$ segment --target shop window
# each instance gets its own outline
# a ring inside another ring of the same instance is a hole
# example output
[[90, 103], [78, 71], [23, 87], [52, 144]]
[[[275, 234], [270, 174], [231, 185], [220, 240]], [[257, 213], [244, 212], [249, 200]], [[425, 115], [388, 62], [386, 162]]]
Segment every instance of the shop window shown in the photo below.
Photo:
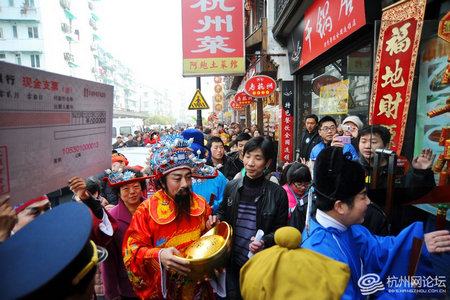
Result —
[[326, 115], [331, 115], [339, 122], [351, 115], [356, 115], [362, 120], [365, 125], [368, 123], [368, 115], [370, 96], [370, 74], [372, 62], [371, 51], [370, 46], [366, 46], [339, 59], [318, 70], [303, 76], [303, 90], [300, 110], [303, 117], [311, 113], [318, 115], [319, 119]]

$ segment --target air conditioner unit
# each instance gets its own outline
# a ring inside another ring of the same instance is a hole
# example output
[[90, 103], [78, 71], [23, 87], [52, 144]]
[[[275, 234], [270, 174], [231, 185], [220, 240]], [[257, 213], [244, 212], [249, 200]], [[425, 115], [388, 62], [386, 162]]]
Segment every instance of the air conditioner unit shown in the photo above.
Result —
[[62, 8], [69, 10], [70, 10], [70, 0], [60, 0], [60, 4]]
[[72, 62], [74, 61], [74, 57], [71, 53], [65, 52], [64, 55], [64, 60], [68, 62]]
[[63, 32], [67, 34], [71, 34], [72, 32], [72, 27], [67, 23], [61, 23], [61, 28]]
[[91, 1], [90, 3], [89, 1], [88, 6], [91, 11], [94, 11], [95, 9], [95, 7], [93, 3]]

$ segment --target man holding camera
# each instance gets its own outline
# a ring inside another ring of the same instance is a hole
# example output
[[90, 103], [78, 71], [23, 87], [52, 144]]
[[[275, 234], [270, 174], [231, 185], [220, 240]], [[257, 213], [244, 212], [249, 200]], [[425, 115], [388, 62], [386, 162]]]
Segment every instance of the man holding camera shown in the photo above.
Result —
[[333, 117], [329, 116], [324, 116], [319, 122], [318, 129], [319, 127], [319, 133], [322, 138], [322, 142], [321, 142], [314, 147], [311, 152], [310, 157], [313, 160], [315, 160], [321, 151], [325, 148], [329, 146], [335, 146], [343, 148], [343, 153], [349, 152], [352, 156], [352, 160], [357, 160], [358, 156], [356, 150], [351, 144], [350, 137], [346, 136], [339, 136], [337, 133], [337, 125], [336, 121]]

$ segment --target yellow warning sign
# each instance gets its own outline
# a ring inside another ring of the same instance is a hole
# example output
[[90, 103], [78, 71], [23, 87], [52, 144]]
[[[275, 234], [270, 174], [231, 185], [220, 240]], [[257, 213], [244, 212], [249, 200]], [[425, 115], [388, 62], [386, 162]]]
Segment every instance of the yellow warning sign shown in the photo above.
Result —
[[209, 109], [209, 106], [205, 100], [199, 89], [197, 89], [195, 94], [188, 108], [188, 110], [192, 110]]

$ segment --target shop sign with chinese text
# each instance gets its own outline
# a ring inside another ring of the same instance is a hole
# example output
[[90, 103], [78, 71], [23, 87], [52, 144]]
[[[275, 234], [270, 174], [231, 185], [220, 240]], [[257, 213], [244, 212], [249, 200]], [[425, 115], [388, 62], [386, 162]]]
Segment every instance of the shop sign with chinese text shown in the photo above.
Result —
[[400, 154], [404, 139], [404, 133], [408, 116], [408, 112], [418, 50], [423, 23], [423, 19], [425, 11], [426, 0], [410, 0], [390, 7], [386, 10], [383, 13], [378, 46], [376, 57], [371, 99], [369, 120], [370, 124], [377, 124], [386, 126], [390, 130], [391, 136], [390, 149]]
[[236, 103], [235, 98], [235, 96], [231, 96], [230, 101], [230, 105], [232, 109], [236, 110], [241, 111], [245, 109], [244, 107]]
[[244, 92], [241, 92], [236, 94], [234, 99], [236, 103], [242, 106], [246, 106], [250, 104], [254, 101], [254, 98], [248, 95]]
[[331, 0], [315, 0], [305, 14], [303, 22], [304, 29], [299, 69], [321, 54], [328, 50], [366, 24], [365, 13], [364, 0], [343, 1]]
[[274, 79], [268, 76], [263, 75], [259, 75], [251, 78], [245, 82], [244, 89], [245, 93], [255, 98], [264, 98], [269, 96], [276, 91], [276, 83]]
[[281, 154], [280, 161], [291, 162], [294, 160], [293, 145], [294, 117], [293, 119], [294, 100], [293, 87], [294, 89], [293, 81], [282, 81], [282, 96], [281, 119]]
[[245, 56], [243, 0], [237, 0], [205, 1], [199, 0], [182, 0], [182, 22], [183, 44], [183, 76], [238, 75], [245, 74]]

